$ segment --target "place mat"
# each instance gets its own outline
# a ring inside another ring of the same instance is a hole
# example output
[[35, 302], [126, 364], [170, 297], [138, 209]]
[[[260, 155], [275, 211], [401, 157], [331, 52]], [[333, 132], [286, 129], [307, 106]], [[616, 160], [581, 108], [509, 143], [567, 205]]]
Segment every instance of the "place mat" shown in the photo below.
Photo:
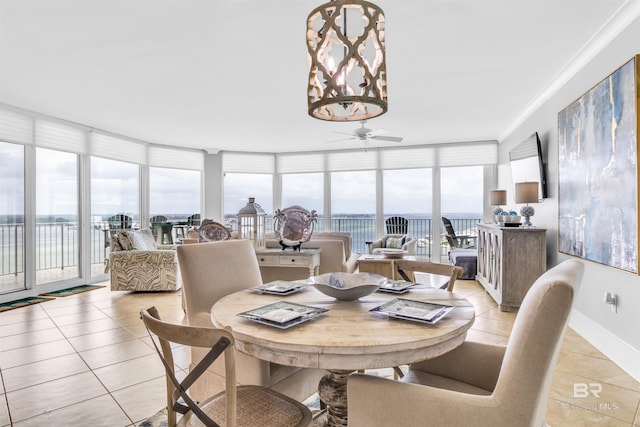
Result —
[[282, 329], [285, 329], [315, 318], [329, 310], [325, 309], [282, 301], [271, 304], [244, 312], [238, 314], [238, 316], [260, 323]]
[[371, 312], [384, 314], [390, 317], [421, 322], [430, 324], [434, 324], [455, 308], [454, 306], [411, 300], [400, 298], [396, 298], [370, 310]]
[[309, 286], [307, 283], [299, 282], [293, 282], [282, 280], [277, 280], [275, 281], [269, 282], [257, 287], [252, 288], [253, 291], [263, 294], [263, 293], [275, 295], [288, 295], [299, 291]]

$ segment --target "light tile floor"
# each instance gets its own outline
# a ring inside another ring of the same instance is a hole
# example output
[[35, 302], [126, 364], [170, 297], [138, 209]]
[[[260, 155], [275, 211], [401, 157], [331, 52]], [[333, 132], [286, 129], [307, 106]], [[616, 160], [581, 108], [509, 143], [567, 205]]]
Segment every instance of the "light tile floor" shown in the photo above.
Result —
[[[0, 313], [0, 426], [131, 426], [153, 415], [165, 405], [165, 388], [163, 368], [152, 347], [138, 314], [140, 308], [155, 305], [163, 318], [180, 322], [183, 318], [180, 293], [135, 293], [109, 292], [109, 287], [11, 311]], [[552, 426], [640, 426], [640, 384], [569, 328], [563, 343], [548, 401], [547, 421]], [[506, 345], [516, 314], [501, 312], [476, 281], [457, 281], [456, 291], [466, 296], [476, 307], [477, 319], [467, 339]], [[580, 383], [602, 385], [600, 397], [574, 398], [574, 385]], [[178, 365], [183, 369], [187, 367], [188, 349], [179, 349]]]

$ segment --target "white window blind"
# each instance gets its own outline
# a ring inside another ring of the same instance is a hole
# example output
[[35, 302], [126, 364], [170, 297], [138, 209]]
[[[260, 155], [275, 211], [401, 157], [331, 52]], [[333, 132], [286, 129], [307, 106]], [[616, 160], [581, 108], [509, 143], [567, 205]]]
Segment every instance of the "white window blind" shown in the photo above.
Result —
[[133, 163], [142, 164], [147, 164], [147, 148], [146, 144], [136, 142], [111, 136], [94, 131], [91, 133], [90, 144], [90, 153], [95, 156]]
[[357, 151], [333, 152], [327, 153], [327, 171], [345, 171], [368, 170], [372, 170], [377, 168], [377, 150], [372, 150], [363, 151]]
[[325, 158], [326, 154], [320, 153], [297, 153], [293, 154], [277, 154], [277, 169], [278, 173], [306, 173], [323, 172], [325, 169]]
[[498, 163], [498, 145], [496, 141], [488, 141], [486, 142], [478, 142], [466, 144], [450, 144], [438, 146], [438, 158], [439, 166], [444, 167], [461, 166], [493, 165]]
[[148, 158], [149, 166], [179, 169], [202, 170], [204, 169], [204, 156], [202, 152], [161, 147], [153, 146], [148, 147]]
[[432, 147], [422, 147], [418, 148], [394, 149], [379, 150], [380, 160], [381, 169], [409, 169], [433, 167], [435, 164], [435, 149]]
[[489, 165], [497, 164], [498, 158], [498, 145], [496, 141], [479, 142], [460, 144], [442, 144], [436, 145], [402, 149], [382, 149], [379, 151], [381, 156], [380, 163], [382, 169], [399, 169], [441, 167], [464, 166]]
[[36, 118], [35, 135], [35, 141], [37, 146], [56, 150], [78, 153], [86, 153], [86, 132], [78, 128], [68, 126], [58, 123], [37, 119]]
[[223, 168], [224, 172], [241, 173], [271, 174], [275, 173], [275, 154], [257, 154], [245, 153], [223, 152]]
[[33, 144], [33, 120], [31, 117], [8, 110], [0, 109], [0, 138], [4, 141], [25, 144]]

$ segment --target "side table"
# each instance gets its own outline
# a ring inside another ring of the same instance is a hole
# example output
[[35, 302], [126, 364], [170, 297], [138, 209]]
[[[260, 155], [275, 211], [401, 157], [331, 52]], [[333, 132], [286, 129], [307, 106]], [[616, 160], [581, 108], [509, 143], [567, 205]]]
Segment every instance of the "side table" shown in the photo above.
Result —
[[260, 266], [277, 267], [297, 267], [295, 268], [306, 267], [309, 269], [309, 276], [315, 276], [319, 273], [321, 249], [303, 249], [299, 251], [284, 251], [280, 249], [256, 249], [256, 255]]

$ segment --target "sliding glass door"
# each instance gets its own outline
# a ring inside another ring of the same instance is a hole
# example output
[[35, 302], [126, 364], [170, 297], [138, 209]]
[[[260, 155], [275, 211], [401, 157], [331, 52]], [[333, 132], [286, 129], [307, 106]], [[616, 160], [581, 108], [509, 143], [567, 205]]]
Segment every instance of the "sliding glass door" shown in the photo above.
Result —
[[22, 145], [0, 142], [0, 273], [0, 294], [21, 290], [25, 289], [24, 248], [24, 205], [24, 190], [25, 186], [24, 179], [24, 146]]

